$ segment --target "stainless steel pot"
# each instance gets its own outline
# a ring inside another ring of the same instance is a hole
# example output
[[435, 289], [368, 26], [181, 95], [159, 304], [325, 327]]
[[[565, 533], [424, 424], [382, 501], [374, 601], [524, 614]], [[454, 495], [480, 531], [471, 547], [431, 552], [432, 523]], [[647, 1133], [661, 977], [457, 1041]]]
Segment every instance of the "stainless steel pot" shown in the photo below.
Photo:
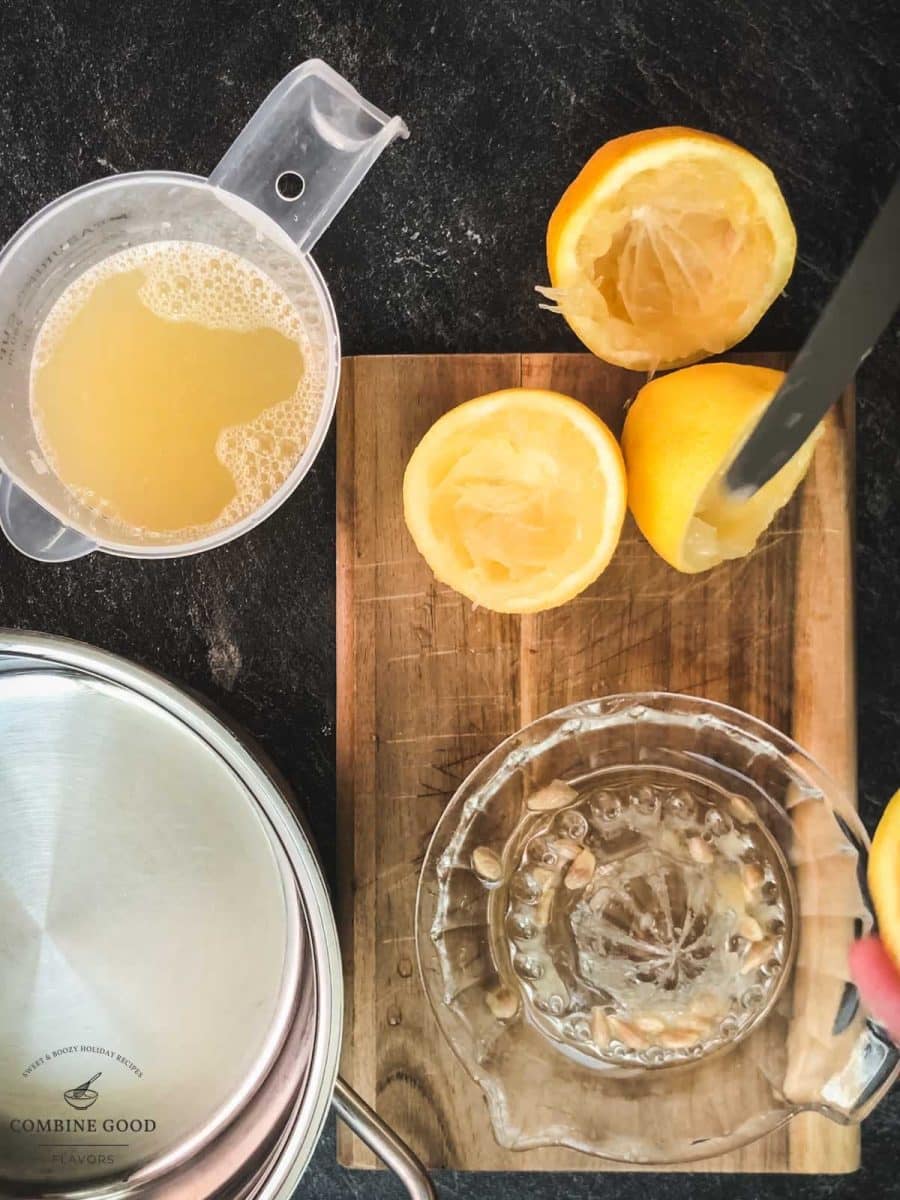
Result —
[[37, 1198], [151, 1197], [155, 1200], [285, 1200], [294, 1190], [318, 1141], [329, 1104], [400, 1177], [411, 1196], [424, 1200], [435, 1193], [419, 1160], [337, 1076], [342, 1026], [342, 982], [336, 925], [312, 841], [288, 801], [287, 787], [245, 738], [177, 687], [145, 669], [87, 645], [41, 634], [1, 631], [0, 644], [0, 1193]]

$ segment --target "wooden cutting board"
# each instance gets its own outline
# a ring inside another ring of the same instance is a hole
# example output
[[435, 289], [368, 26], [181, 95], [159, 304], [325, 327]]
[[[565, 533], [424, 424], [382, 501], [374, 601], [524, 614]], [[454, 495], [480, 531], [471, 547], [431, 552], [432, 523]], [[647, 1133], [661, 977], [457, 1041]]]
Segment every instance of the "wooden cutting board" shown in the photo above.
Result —
[[[414, 548], [401, 516], [401, 481], [406, 462], [420, 437], [443, 411], [474, 396], [517, 384], [557, 389], [589, 404], [618, 432], [625, 404], [646, 378], [605, 364], [588, 355], [498, 355], [366, 357], [346, 360], [338, 408], [338, 686], [337, 737], [340, 916], [346, 986], [346, 1015], [342, 1074], [432, 1167], [493, 1170], [618, 1170], [615, 1164], [567, 1150], [507, 1151], [494, 1141], [481, 1093], [444, 1041], [419, 981], [414, 945], [414, 901], [422, 858], [435, 823], [462, 778], [500, 740], [538, 715], [581, 699], [643, 688], [687, 692], [734, 704], [788, 732], [825, 764], [852, 795], [855, 784], [851, 581], [852, 397], [831, 414], [807, 481], [749, 557], [698, 576], [679, 575], [652, 552], [629, 517], [612, 565], [589, 591], [558, 610], [522, 618], [475, 611], [469, 602], [437, 582]], [[859, 1132], [806, 1116], [745, 1149], [678, 1170], [844, 1172], [859, 1166]], [[339, 1160], [349, 1166], [375, 1166], [373, 1156], [342, 1126], [339, 1136]], [[730, 356], [784, 368], [787, 355]], [[728, 1086], [728, 1058], [722, 1060], [723, 1088]]]

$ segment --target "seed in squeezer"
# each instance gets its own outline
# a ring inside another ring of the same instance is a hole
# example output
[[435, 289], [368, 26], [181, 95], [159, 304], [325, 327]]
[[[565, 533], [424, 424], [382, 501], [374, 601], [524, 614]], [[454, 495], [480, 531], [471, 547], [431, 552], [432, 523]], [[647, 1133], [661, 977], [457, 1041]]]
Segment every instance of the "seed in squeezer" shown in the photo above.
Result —
[[597, 1047], [602, 1049], [608, 1047], [610, 1040], [610, 1028], [607, 1016], [601, 1007], [593, 1007], [591, 1014], [591, 1036], [594, 1043]]
[[536, 905], [533, 921], [538, 928], [546, 928], [550, 922], [556, 889], [560, 879], [560, 872], [540, 865], [532, 869], [532, 876], [541, 888], [541, 893]]
[[585, 887], [593, 877], [596, 865], [596, 860], [594, 854], [589, 848], [585, 847], [574, 860], [565, 877], [564, 884], [568, 890], [578, 890]]
[[665, 1022], [660, 1018], [651, 1014], [645, 1014], [634, 1017], [634, 1025], [643, 1033], [652, 1035], [657, 1035], [665, 1030], [666, 1026]]
[[575, 860], [584, 848], [579, 842], [567, 837], [561, 837], [554, 840], [553, 845], [553, 849], [559, 857], [569, 861]]
[[572, 803], [578, 795], [577, 790], [561, 780], [554, 780], [528, 797], [525, 804], [531, 812], [542, 812], [553, 811]]
[[764, 880], [764, 874], [763, 870], [758, 863], [749, 862], [742, 864], [741, 871], [741, 878], [746, 898], [752, 900], [761, 886]]
[[746, 824], [755, 822], [758, 818], [755, 809], [744, 798], [733, 795], [729, 799], [728, 803], [733, 816], [739, 821]]
[[772, 955], [774, 948], [774, 941], [770, 938], [766, 938], [760, 941], [751, 944], [747, 951], [740, 968], [741, 974], [747, 974], [767, 962]]
[[609, 1027], [613, 1037], [619, 1040], [631, 1049], [638, 1050], [645, 1049], [648, 1044], [647, 1040], [636, 1026], [616, 1016], [608, 1016]]
[[519, 1000], [517, 994], [511, 989], [503, 985], [486, 993], [486, 1002], [493, 1015], [499, 1020], [507, 1020], [514, 1017], [519, 1007]]
[[491, 882], [498, 882], [502, 877], [503, 872], [501, 860], [494, 850], [486, 846], [479, 846], [472, 853], [472, 864], [475, 871], [482, 879]]

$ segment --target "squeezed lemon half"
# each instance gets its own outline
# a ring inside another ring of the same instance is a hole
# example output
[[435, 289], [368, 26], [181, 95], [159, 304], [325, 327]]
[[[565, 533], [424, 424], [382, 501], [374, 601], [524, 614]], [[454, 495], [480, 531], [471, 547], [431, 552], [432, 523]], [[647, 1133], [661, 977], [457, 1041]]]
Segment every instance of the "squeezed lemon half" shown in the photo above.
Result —
[[641, 531], [659, 555], [681, 572], [696, 573], [749, 553], [780, 508], [788, 502], [807, 471], [821, 430], [817, 429], [777, 474], [750, 499], [742, 502], [729, 497], [722, 486], [724, 474], [785, 376], [783, 372], [761, 367], [729, 363], [710, 363], [688, 367], [654, 379], [640, 390], [626, 417], [622, 439], [627, 473], [629, 506]]
[[561, 198], [548, 224], [547, 251], [551, 288], [539, 288], [588, 348], [606, 361], [632, 369], [649, 371], [686, 364], [727, 349], [749, 333], [785, 286], [792, 270], [796, 252], [796, 233], [786, 204], [772, 171], [748, 151], [720, 137], [680, 126], [636, 132], [607, 142], [591, 158]]
[[417, 547], [439, 580], [483, 607], [506, 614], [534, 612], [558, 606], [581, 592], [603, 572], [618, 543], [626, 506], [625, 474], [621, 451], [608, 426], [585, 405], [558, 392], [513, 387], [467, 401], [441, 417], [423, 437], [407, 465], [403, 487], [404, 518]]

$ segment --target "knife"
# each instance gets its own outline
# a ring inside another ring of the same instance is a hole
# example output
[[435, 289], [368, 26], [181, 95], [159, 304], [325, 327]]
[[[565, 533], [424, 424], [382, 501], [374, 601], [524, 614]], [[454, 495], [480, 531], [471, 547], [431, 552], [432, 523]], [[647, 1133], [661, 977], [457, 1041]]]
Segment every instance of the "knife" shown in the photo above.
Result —
[[725, 475], [725, 487], [739, 499], [748, 499], [794, 455], [852, 379], [858, 367], [888, 325], [900, 301], [900, 182], [898, 178], [881, 210], [782, 383]]

